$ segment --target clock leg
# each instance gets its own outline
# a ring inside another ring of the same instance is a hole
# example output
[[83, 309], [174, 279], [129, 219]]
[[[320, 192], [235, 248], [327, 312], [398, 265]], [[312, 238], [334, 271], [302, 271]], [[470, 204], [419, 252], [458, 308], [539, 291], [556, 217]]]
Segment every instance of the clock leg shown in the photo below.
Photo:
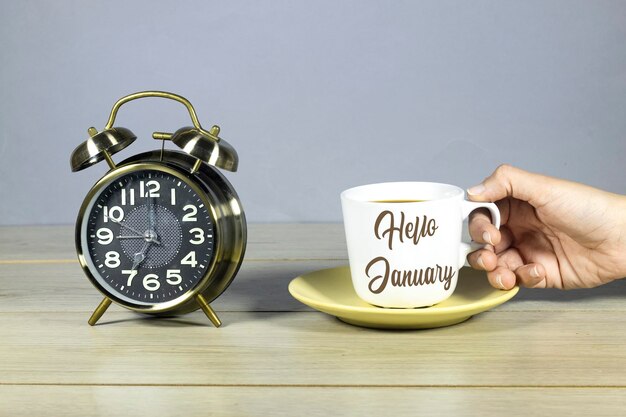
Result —
[[206, 300], [201, 294], [196, 295], [196, 299], [201, 308], [205, 314], [213, 324], [216, 328], [221, 326], [221, 322], [215, 312]]
[[92, 315], [88, 321], [89, 325], [94, 326], [106, 311], [111, 304], [112, 302], [109, 298], [105, 297], [95, 310]]

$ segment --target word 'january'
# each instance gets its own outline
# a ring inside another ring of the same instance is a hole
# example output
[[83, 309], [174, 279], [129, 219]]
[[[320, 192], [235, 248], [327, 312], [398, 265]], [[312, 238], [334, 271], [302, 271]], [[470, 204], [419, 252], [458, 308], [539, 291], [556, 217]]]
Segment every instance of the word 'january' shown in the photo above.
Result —
[[[388, 260], [381, 256], [372, 260], [366, 267], [365, 271], [370, 280], [368, 287], [371, 292], [377, 294], [381, 293], [389, 283], [395, 287], [406, 287], [426, 285], [431, 285], [440, 282], [444, 283], [444, 289], [449, 290], [452, 279], [456, 273], [451, 266], [446, 266], [443, 267], [437, 264], [433, 267], [401, 271], [396, 269], [391, 270]], [[370, 269], [378, 264], [383, 267], [382, 273], [370, 278]]]
[[[456, 273], [453, 267], [436, 264], [434, 267], [406, 270], [392, 269], [388, 260], [382, 255], [371, 260], [365, 268], [365, 274], [370, 280], [368, 287], [372, 293], [379, 294], [389, 285], [396, 287], [406, 287], [426, 285], [431, 285], [442, 282], [446, 291], [450, 288], [452, 279]], [[405, 213], [401, 212], [399, 222], [396, 226], [394, 212], [387, 210], [380, 213], [374, 225], [374, 234], [377, 239], [387, 239], [389, 250], [393, 250], [393, 243], [396, 238], [401, 244], [405, 243], [404, 239], [417, 246], [421, 239], [434, 235], [438, 228], [435, 219], [429, 219], [425, 215], [421, 218], [416, 216], [414, 222], [406, 222]], [[370, 277], [370, 273], [377, 274]]]

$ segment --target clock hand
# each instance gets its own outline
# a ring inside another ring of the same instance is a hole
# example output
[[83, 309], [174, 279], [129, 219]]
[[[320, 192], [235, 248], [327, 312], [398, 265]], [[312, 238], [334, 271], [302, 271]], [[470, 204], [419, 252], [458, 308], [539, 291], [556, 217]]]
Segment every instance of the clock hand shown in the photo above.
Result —
[[160, 244], [159, 240], [157, 239], [158, 235], [155, 229], [156, 225], [156, 214], [151, 195], [148, 192], [147, 199], [148, 203], [147, 204], [147, 209], [149, 229], [149, 234], [146, 238], [147, 241], [155, 243]]
[[155, 228], [155, 214], [154, 207], [152, 203], [152, 199], [150, 195], [150, 193], [148, 193], [148, 197], [147, 198], [148, 202], [147, 207], [148, 218], [149, 230], [150, 230], [156, 233]]
[[150, 237], [148, 240], [148, 241], [156, 244], [159, 245], [161, 244], [160, 240], [159, 240], [155, 237]]
[[142, 235], [143, 233], [127, 225], [126, 225], [118, 220], [111, 217], [107, 216], [108, 219], [114, 223], [119, 224], [120, 226], [125, 228], [138, 234], [138, 235]]
[[148, 242], [145, 242], [140, 252], [135, 253], [134, 256], [134, 261], [131, 270], [136, 270], [137, 267], [145, 260], [146, 254], [150, 246], [151, 242], [147, 241]]
[[146, 239], [146, 241], [154, 243], [158, 245], [162, 244], [161, 243], [157, 238], [150, 236], [152, 237], [146, 238], [145, 236], [135, 235], [130, 235], [128, 236], [116, 236], [117, 239]]

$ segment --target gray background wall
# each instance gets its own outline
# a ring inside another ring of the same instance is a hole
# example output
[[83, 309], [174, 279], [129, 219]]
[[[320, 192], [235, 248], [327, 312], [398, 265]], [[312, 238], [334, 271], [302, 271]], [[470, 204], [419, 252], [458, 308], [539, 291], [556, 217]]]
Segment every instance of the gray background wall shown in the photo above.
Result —
[[[146, 88], [174, 91], [192, 100], [204, 125], [221, 124], [223, 136], [240, 151], [240, 172], [227, 175], [240, 193], [250, 221], [340, 221], [339, 193], [344, 188], [365, 183], [396, 180], [433, 180], [468, 186], [481, 180], [502, 161], [626, 194], [626, 1], [414, 1], [239, 1], [221, 2], [195, 1], [63, 1], [1, 1], [0, 15], [0, 224], [72, 224], [83, 195], [106, 170], [105, 164], [77, 173], [69, 173], [69, 155], [91, 125], [102, 128], [113, 103], [121, 96]], [[173, 102], [144, 100], [122, 107], [117, 124], [130, 128], [141, 137], [116, 160], [157, 146], [148, 135], [154, 130], [172, 130], [190, 123], [183, 107]]]

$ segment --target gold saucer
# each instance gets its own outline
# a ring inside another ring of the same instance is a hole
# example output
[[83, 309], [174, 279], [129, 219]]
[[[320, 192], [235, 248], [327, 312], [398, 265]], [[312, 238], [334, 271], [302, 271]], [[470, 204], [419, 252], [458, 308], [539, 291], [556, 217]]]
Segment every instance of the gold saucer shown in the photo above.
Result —
[[289, 283], [289, 291], [294, 298], [315, 309], [334, 316], [347, 323], [363, 327], [393, 329], [421, 329], [447, 326], [463, 322], [474, 315], [493, 308], [507, 301], [516, 295], [520, 288], [516, 287], [508, 291], [499, 290], [490, 286], [484, 272], [464, 268], [459, 271], [459, 280], [455, 291], [450, 298], [432, 307], [409, 309], [390, 309], [373, 306], [361, 300], [356, 294], [352, 286], [349, 266], [345, 266], [312, 272], [295, 278]]

